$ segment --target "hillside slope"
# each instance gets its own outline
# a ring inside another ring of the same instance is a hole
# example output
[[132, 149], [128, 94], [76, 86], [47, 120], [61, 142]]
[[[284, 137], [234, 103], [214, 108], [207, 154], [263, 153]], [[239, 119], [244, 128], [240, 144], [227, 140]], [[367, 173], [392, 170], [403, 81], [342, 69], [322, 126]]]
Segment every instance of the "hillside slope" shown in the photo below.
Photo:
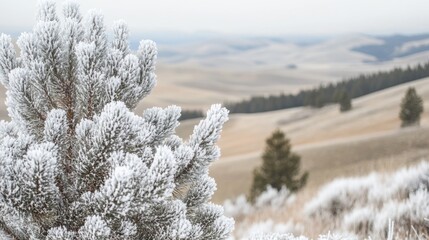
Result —
[[[328, 106], [321, 109], [297, 108], [279, 111], [255, 114], [242, 114], [232, 115], [223, 132], [219, 144], [222, 150], [222, 157], [212, 168], [211, 172], [218, 182], [217, 200], [247, 192], [250, 184], [252, 170], [260, 163], [260, 156], [266, 139], [274, 129], [279, 128], [285, 131], [293, 144], [294, 149], [303, 156], [303, 168], [310, 171], [309, 187], [314, 188], [334, 177], [357, 174], [373, 170], [376, 166], [389, 169], [399, 167], [408, 162], [415, 161], [424, 157], [429, 157], [429, 112], [423, 113], [422, 128], [399, 129], [400, 122], [398, 118], [399, 104], [407, 88], [413, 85], [424, 99], [425, 106], [429, 106], [429, 78], [401, 85], [353, 100], [354, 109], [346, 113], [339, 113], [337, 105]], [[178, 131], [180, 135], [185, 136], [189, 134], [197, 120], [190, 120], [182, 123]]]

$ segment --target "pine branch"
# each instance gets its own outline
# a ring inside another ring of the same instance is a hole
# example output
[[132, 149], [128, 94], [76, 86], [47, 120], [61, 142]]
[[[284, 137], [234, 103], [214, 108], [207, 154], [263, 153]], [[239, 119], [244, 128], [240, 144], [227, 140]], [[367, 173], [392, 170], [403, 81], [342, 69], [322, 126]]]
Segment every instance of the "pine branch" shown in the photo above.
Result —
[[57, 17], [54, 2], [42, 2], [38, 15], [39, 22], [32, 33], [21, 35], [18, 41], [21, 52], [19, 67], [12, 50], [10, 37], [0, 36], [0, 70], [3, 84], [7, 86], [7, 104], [12, 123], [0, 123], [0, 171], [3, 179], [0, 183], [0, 204], [10, 205], [10, 223], [0, 222], [0, 227], [14, 239], [31, 238], [52, 240], [65, 239], [226, 239], [232, 229], [232, 221], [224, 217], [221, 208], [209, 203], [215, 189], [215, 181], [208, 176], [208, 166], [220, 156], [219, 148], [215, 145], [227, 116], [227, 110], [218, 105], [212, 106], [205, 119], [195, 129], [188, 143], [184, 143], [175, 133], [181, 109], [175, 106], [147, 109], [141, 117], [133, 113], [132, 108], [151, 91], [156, 82], [155, 65], [157, 51], [155, 43], [148, 40], [142, 41], [136, 55], [130, 52], [128, 41], [128, 28], [124, 22], [119, 22], [114, 29], [114, 39], [109, 46], [102, 15], [96, 12], [90, 12], [84, 26], [76, 3], [69, 3], [64, 10], [65, 19]]
[[0, 220], [0, 229], [4, 231], [4, 232], [9, 235], [8, 236], [14, 240], [24, 240], [22, 239], [14, 233], [14, 231], [8, 227], [6, 223], [2, 220]]

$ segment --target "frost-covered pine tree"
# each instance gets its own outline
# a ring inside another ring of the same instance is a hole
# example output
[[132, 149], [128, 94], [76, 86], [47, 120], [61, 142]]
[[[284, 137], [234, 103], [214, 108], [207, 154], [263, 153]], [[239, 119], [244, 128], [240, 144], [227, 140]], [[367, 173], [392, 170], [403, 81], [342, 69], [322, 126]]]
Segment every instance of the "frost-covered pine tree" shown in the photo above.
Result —
[[208, 176], [208, 165], [219, 157], [219, 148], [215, 145], [227, 116], [227, 110], [217, 105], [212, 106], [207, 115], [195, 128], [189, 140], [183, 142], [175, 133], [181, 109], [175, 106], [164, 108], [151, 108], [144, 111], [142, 116], [135, 115], [132, 110], [140, 100], [149, 94], [155, 84], [155, 64], [157, 49], [152, 41], [141, 41], [137, 53], [132, 53], [128, 44], [128, 28], [124, 22], [117, 22], [113, 28], [112, 40], [108, 41], [102, 14], [91, 10], [84, 19], [81, 15], [78, 4], [72, 2], [65, 4], [62, 17], [57, 16], [55, 3], [42, 1], [38, 13], [38, 22], [31, 33], [23, 33], [16, 42], [21, 52], [16, 54], [10, 36], [0, 35], [0, 65], [1, 81], [7, 90], [7, 105], [11, 122], [0, 122], [0, 238], [23, 240], [32, 239], [63, 240], [140, 239], [227, 239], [233, 227], [233, 220], [223, 216], [223, 208], [209, 202], [216, 187], [213, 179]]

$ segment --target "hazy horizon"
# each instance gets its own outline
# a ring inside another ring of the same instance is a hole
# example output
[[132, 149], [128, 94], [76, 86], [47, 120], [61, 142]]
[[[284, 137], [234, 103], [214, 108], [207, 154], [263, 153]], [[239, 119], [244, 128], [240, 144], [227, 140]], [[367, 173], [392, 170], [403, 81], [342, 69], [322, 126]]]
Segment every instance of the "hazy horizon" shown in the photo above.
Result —
[[[353, 33], [362, 33], [371, 35], [414, 34], [429, 32], [429, 16], [426, 12], [429, 2], [422, 0], [403, 1], [399, 0], [382, 0], [376, 1], [368, 0], [356, 1], [332, 0], [315, 1], [307, 0], [300, 1], [260, 0], [247, 1], [239, 0], [233, 2], [226, 0], [208, 1], [192, 0], [181, 2], [170, 0], [165, 0], [146, 2], [132, 0], [116, 1], [89, 0], [79, 2], [84, 12], [94, 8], [99, 9], [104, 13], [107, 27], [115, 20], [122, 19], [129, 23], [131, 31], [134, 35], [161, 33], [178, 33], [184, 35], [197, 35], [201, 33], [228, 35], [257, 36], [304, 36], [308, 37], [341, 35]], [[8, 1], [3, 0], [0, 12], [0, 31], [10, 33], [30, 30], [34, 23], [37, 1], [20, 0]], [[56, 0], [58, 8], [64, 1]]]

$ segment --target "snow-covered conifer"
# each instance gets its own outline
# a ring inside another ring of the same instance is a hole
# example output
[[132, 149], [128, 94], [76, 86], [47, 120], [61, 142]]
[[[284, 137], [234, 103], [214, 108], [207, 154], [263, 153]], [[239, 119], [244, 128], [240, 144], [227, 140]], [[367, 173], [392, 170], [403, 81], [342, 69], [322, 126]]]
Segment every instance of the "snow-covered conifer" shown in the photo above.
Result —
[[208, 166], [221, 154], [216, 144], [223, 125], [227, 120], [227, 110], [219, 105], [213, 105], [208, 112], [207, 117], [199, 123], [188, 141], [181, 140], [175, 133], [180, 115], [180, 107], [152, 108], [145, 110], [140, 117], [132, 111], [139, 101], [150, 93], [156, 82], [155, 67], [157, 52], [155, 43], [148, 40], [141, 41], [137, 52], [133, 53], [129, 48], [128, 39], [129, 31], [127, 25], [122, 21], [115, 23], [111, 42], [101, 15], [98, 11], [90, 11], [84, 18], [80, 13], [78, 4], [71, 2], [65, 4], [62, 16], [57, 15], [55, 3], [44, 0], [40, 5], [37, 17], [38, 22], [31, 33], [24, 33], [16, 40], [21, 54], [16, 53], [11, 37], [4, 34], [0, 36], [0, 80], [7, 90], [7, 105], [11, 122], [0, 121], [0, 236], [4, 239], [26, 240], [30, 239], [81, 240], [118, 239], [194, 239], [215, 240], [228, 238], [233, 228], [233, 220], [224, 216], [222, 208], [209, 202], [216, 188], [214, 180], [208, 176]]

